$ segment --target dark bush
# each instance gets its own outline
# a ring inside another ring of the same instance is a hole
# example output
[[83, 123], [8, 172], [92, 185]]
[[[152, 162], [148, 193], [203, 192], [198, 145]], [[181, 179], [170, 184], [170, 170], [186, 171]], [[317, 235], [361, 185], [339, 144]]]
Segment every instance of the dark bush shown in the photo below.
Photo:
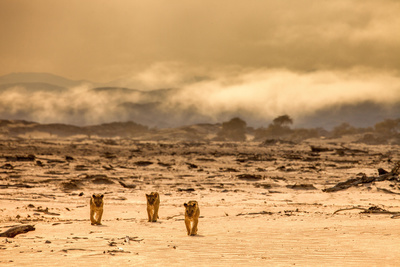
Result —
[[241, 119], [236, 117], [227, 122], [222, 123], [222, 128], [220, 132], [217, 133], [218, 140], [222, 140], [241, 141], [245, 141], [246, 139], [246, 122]]

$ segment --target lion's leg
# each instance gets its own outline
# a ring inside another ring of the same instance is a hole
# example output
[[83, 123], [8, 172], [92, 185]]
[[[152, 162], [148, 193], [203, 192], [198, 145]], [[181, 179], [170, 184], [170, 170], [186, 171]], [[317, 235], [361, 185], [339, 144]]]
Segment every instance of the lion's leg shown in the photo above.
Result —
[[96, 220], [94, 218], [94, 210], [91, 209], [90, 212], [90, 217], [91, 223], [93, 226], [96, 222]]
[[193, 221], [192, 232], [191, 230], [191, 235], [196, 235], [197, 233], [198, 220], [196, 217]]
[[97, 214], [97, 224], [100, 225], [101, 225], [101, 221], [103, 213], [103, 209], [102, 209], [98, 211]]
[[190, 228], [191, 224], [190, 226], [191, 223], [189, 219], [185, 218], [185, 223], [187, 231], [187, 234], [190, 235], [191, 233], [191, 226]]
[[148, 218], [148, 222], [151, 222], [152, 220], [152, 215], [151, 212], [152, 214], [151, 210], [152, 211], [150, 207], [147, 208]]
[[156, 222], [159, 217], [158, 216], [158, 207], [154, 207], [153, 222]]

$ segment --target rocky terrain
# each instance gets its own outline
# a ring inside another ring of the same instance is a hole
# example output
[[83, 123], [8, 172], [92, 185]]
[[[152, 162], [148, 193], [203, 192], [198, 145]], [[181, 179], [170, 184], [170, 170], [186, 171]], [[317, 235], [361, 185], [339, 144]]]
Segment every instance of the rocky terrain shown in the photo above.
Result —
[[[240, 265], [326, 265], [333, 266], [354, 265], [396, 265], [399, 258], [396, 252], [400, 244], [397, 215], [400, 210], [400, 189], [396, 164], [400, 159], [399, 145], [369, 145], [352, 142], [352, 137], [337, 139], [309, 139], [299, 143], [276, 141], [263, 142], [171, 141], [142, 141], [129, 138], [39, 138], [34, 139], [10, 137], [0, 139], [0, 233], [22, 225], [31, 225], [35, 229], [12, 237], [0, 237], [0, 264], [7, 266], [57, 265], [108, 266], [113, 264], [187, 266], [188, 264], [213, 266]], [[198, 200], [201, 212], [198, 236], [186, 236], [183, 202]], [[105, 202], [102, 226], [91, 226], [89, 218], [89, 200], [92, 193], [103, 193]], [[155, 224], [147, 222], [145, 192], [158, 191], [161, 197], [160, 218]], [[338, 184], [348, 186], [338, 190], [331, 190]]]

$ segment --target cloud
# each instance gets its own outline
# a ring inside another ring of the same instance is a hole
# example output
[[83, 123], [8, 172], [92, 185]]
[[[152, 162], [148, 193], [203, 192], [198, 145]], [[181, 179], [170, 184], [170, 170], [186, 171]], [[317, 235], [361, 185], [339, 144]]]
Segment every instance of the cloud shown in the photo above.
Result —
[[[360, 67], [399, 71], [400, 67], [400, 57], [396, 56], [400, 45], [400, 19], [398, 15], [399, 3], [393, 0], [373, 0], [369, 1], [347, 0], [328, 1], [300, 0], [277, 1], [273, 0], [229, 1], [164, 1], [160, 0], [136, 1], [121, 0], [110, 2], [104, 0], [100, 6], [97, 0], [77, 1], [57, 0], [44, 0], [34, 4], [27, 0], [13, 1], [0, 1], [0, 33], [5, 42], [0, 42], [0, 74], [24, 71], [51, 72], [76, 79], [86, 79], [104, 82], [127, 76], [134, 72], [145, 75], [142, 71], [161, 62], [179, 62], [194, 68], [201, 68], [206, 71], [201, 76], [207, 76], [211, 72], [230, 66], [238, 66], [242, 68], [279, 68], [302, 72], [318, 70], [343, 70]], [[175, 78], [168, 76], [166, 80]]]
[[135, 71], [107, 84], [109, 85], [132, 88], [136, 88], [142, 90], [152, 90], [172, 88], [179, 88], [187, 84], [194, 83], [203, 80], [211, 79], [211, 76], [204, 76], [207, 72], [204, 68], [189, 66], [180, 62], [168, 61], [166, 62], [157, 62], [140, 71]]
[[[324, 126], [330, 122], [337, 123], [337, 116], [332, 112], [342, 106], [351, 106], [355, 111], [358, 105], [363, 105], [363, 112], [367, 112], [365, 103], [371, 103], [389, 111], [369, 119], [370, 113], [357, 113], [364, 117], [364, 123], [372, 125], [384, 116], [396, 116], [396, 112], [390, 110], [400, 102], [400, 77], [390, 72], [378, 72], [366, 69], [356, 69], [344, 71], [332, 71], [296, 72], [285, 69], [228, 69], [201, 79], [188, 79], [195, 71], [178, 64], [159, 64], [128, 80], [127, 83], [134, 81], [149, 89], [143, 91], [118, 88], [93, 89], [91, 85], [86, 84], [61, 90], [46, 90], [46, 88], [32, 90], [23, 86], [14, 86], [0, 91], [0, 117], [4, 118], [33, 120], [44, 123], [59, 122], [81, 125], [89, 125], [108, 122], [130, 120], [150, 126], [167, 127], [199, 123], [215, 123], [225, 121], [237, 116], [246, 120], [248, 124], [256, 127], [268, 125], [275, 117], [285, 114], [291, 115], [296, 125], [314, 125], [311, 120], [320, 122], [325, 120]], [[152, 90], [154, 86], [163, 85], [169, 89]], [[346, 121], [349, 117], [342, 116], [341, 120]], [[180, 86], [168, 88], [176, 83]], [[347, 121], [357, 125], [358, 121]], [[334, 120], [329, 114], [336, 116]]]
[[308, 73], [299, 73], [279, 69], [275, 70], [258, 70], [254, 72], [244, 73], [233, 79], [229, 77], [215, 80], [202, 82], [185, 87], [180, 92], [172, 98], [172, 102], [187, 107], [196, 106], [200, 113], [213, 117], [223, 114], [234, 114], [240, 111], [256, 120], [267, 121], [279, 115], [288, 114], [296, 119], [308, 116], [326, 107], [371, 101], [377, 103], [394, 104], [400, 100], [400, 78], [389, 74], [374, 74], [360, 71], [342, 72], [321, 71]]

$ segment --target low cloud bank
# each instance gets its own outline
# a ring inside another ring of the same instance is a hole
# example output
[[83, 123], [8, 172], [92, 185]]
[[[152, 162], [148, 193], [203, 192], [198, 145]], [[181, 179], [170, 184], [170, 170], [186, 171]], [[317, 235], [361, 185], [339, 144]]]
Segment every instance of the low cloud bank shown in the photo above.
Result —
[[[385, 72], [375, 73], [368, 70], [296, 72], [281, 69], [269, 70], [233, 70], [204, 76], [189, 74], [179, 66], [170, 69], [163, 67], [153, 68], [124, 81], [119, 81], [118, 85], [124, 85], [131, 88], [123, 88], [110, 85], [105, 88], [95, 88], [89, 83], [54, 91], [44, 80], [42, 85], [33, 87], [28, 83], [7, 85], [1, 85], [0, 92], [0, 118], [29, 120], [45, 123], [65, 123], [79, 125], [90, 125], [115, 121], [126, 121], [130, 120], [153, 127], [169, 127], [199, 123], [214, 123], [228, 120], [238, 115], [251, 126], [259, 127], [268, 125], [278, 115], [289, 114], [294, 120], [294, 126], [332, 127], [342, 122], [348, 122], [358, 126], [372, 125], [385, 118], [396, 117], [400, 109], [400, 77], [393, 73]], [[137, 88], [144, 90], [131, 89], [133, 84]]]

